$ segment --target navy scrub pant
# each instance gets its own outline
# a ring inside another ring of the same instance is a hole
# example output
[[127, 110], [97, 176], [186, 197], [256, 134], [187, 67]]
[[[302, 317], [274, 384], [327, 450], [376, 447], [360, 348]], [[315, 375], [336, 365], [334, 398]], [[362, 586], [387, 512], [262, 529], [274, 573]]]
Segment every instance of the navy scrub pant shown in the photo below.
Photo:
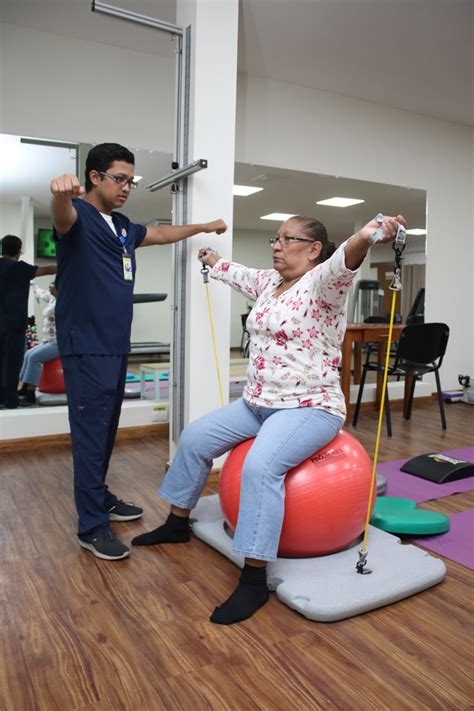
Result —
[[101, 355], [90, 355], [86, 354], [61, 356], [67, 393], [74, 471], [74, 488], [75, 502], [79, 518], [78, 535], [83, 541], [90, 541], [99, 534], [109, 529], [109, 510], [117, 503], [117, 498], [109, 491], [105, 481], [119, 420], [126, 378], [127, 356]]
[[0, 403], [12, 408], [17, 407], [18, 403], [17, 389], [21, 367], [25, 350], [25, 328], [13, 328], [9, 329], [0, 329]]

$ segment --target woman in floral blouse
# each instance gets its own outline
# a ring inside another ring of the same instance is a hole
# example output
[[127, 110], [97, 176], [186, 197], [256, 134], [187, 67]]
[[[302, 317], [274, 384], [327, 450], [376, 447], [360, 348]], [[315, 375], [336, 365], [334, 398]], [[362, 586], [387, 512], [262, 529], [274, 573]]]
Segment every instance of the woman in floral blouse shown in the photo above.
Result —
[[210, 620], [219, 624], [229, 624], [248, 618], [268, 600], [265, 563], [276, 558], [284, 513], [285, 473], [332, 440], [345, 420], [345, 401], [340, 387], [338, 369], [347, 320], [348, 292], [379, 228], [377, 243], [393, 242], [400, 224], [406, 226], [401, 215], [370, 222], [336, 249], [328, 240], [325, 225], [313, 218], [295, 216], [282, 224], [275, 238], [270, 239], [274, 269], [256, 270], [223, 259], [211, 249], [199, 250], [199, 259], [211, 267], [211, 276], [231, 286], [256, 302], [245, 323], [251, 339], [247, 381], [242, 398], [191, 423], [183, 432], [172, 464], [160, 488], [159, 495], [171, 504], [170, 515], [163, 525], [132, 540], [133, 545], [151, 545], [168, 542], [184, 542], [190, 539], [189, 513], [196, 504], [210, 472], [213, 460], [244, 440], [256, 437], [243, 466], [238, 520], [233, 541], [233, 553], [246, 559], [237, 588], [225, 602], [214, 610]]
[[39, 381], [43, 364], [59, 356], [56, 338], [55, 312], [56, 298], [56, 289], [53, 281], [47, 290], [34, 285], [35, 296], [38, 303], [42, 301], [46, 303], [43, 313], [43, 331], [41, 343], [25, 352], [20, 377], [23, 384], [18, 394], [25, 396], [19, 402], [19, 407], [31, 407], [36, 403], [35, 390]]

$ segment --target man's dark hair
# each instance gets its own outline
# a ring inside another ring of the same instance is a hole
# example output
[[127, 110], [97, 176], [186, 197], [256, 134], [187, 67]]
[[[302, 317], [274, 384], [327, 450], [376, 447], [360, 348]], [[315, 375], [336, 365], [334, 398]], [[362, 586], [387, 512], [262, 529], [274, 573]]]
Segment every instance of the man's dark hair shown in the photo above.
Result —
[[93, 185], [89, 177], [91, 169], [100, 172], [107, 172], [108, 170], [115, 161], [122, 161], [135, 166], [135, 159], [133, 153], [123, 146], [115, 143], [104, 143], [94, 146], [89, 152], [86, 160], [85, 175], [85, 188], [87, 193], [92, 189]]
[[19, 237], [12, 235], [5, 235], [1, 241], [1, 248], [2, 256], [7, 257], [15, 257], [21, 252], [22, 246], [22, 241]]

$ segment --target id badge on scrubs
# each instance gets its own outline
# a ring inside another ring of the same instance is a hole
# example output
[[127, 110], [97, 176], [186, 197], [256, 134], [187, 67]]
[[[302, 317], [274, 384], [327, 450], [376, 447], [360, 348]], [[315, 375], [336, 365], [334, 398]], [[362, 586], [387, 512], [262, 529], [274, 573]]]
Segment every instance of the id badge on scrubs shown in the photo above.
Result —
[[122, 259], [123, 261], [123, 267], [124, 279], [128, 281], [133, 281], [132, 259], [129, 256], [123, 255]]

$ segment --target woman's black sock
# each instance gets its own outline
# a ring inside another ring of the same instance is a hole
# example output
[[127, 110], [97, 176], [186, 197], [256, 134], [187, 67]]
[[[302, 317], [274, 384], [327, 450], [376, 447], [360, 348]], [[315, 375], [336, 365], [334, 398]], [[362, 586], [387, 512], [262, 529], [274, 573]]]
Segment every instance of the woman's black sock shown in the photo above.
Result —
[[253, 566], [246, 564], [242, 572], [238, 586], [229, 598], [220, 606], [215, 609], [210, 618], [211, 621], [217, 624], [230, 624], [244, 620], [250, 617], [262, 606], [266, 603], [269, 597], [269, 593], [266, 581], [266, 568]]
[[132, 539], [132, 545], [141, 546], [153, 545], [163, 543], [181, 543], [189, 541], [191, 535], [191, 531], [189, 521], [189, 517], [181, 517], [171, 513], [164, 524], [149, 532], [139, 535]]

